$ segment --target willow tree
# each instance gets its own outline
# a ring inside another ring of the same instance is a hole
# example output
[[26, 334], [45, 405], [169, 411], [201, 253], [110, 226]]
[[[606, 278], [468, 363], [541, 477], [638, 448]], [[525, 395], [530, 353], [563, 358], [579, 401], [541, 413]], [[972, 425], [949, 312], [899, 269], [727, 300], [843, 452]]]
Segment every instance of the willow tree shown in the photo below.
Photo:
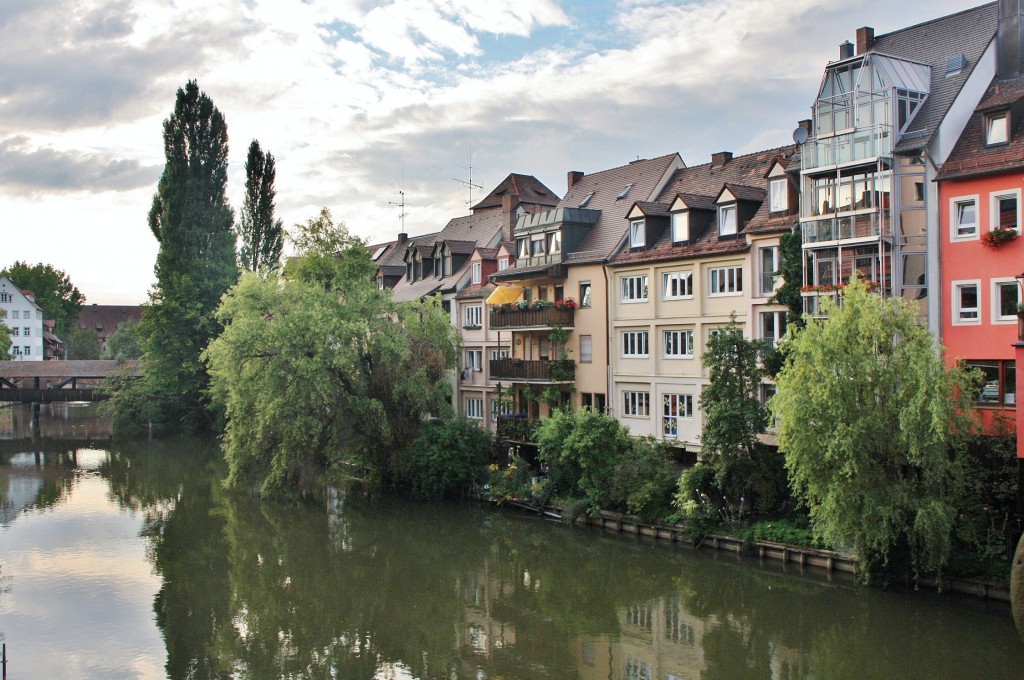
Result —
[[456, 365], [459, 338], [436, 298], [408, 303], [393, 303], [389, 291], [379, 291], [373, 282], [374, 265], [364, 244], [332, 221], [327, 211], [297, 227], [297, 258], [290, 262], [285, 278], [246, 273], [226, 295], [217, 315], [225, 330], [205, 351], [214, 396], [226, 411], [225, 453], [233, 484], [259, 485], [264, 494], [305, 492], [323, 474], [340, 465], [354, 465], [388, 482], [399, 475], [401, 452], [416, 438], [425, 414], [450, 410], [450, 388], [446, 373]]
[[280, 267], [284, 240], [283, 221], [275, 218], [275, 188], [276, 170], [274, 157], [269, 153], [264, 153], [256, 139], [250, 145], [245, 166], [246, 178], [245, 193], [240, 218], [239, 236], [241, 240], [239, 259], [242, 267], [253, 272], [276, 270]]
[[945, 367], [936, 339], [916, 321], [916, 311], [899, 299], [887, 299], [870, 292], [864, 283], [855, 281], [844, 292], [841, 306], [824, 301], [825, 320], [812, 320], [793, 333], [787, 363], [776, 377], [778, 392], [769, 405], [781, 421], [778, 427], [779, 449], [784, 453], [792, 490], [808, 507], [814, 533], [832, 545], [853, 547], [868, 571], [887, 565], [896, 548], [908, 551], [915, 569], [938, 569], [949, 560], [956, 503], [962, 484], [957, 446], [960, 435], [970, 432], [972, 377], [961, 369]]

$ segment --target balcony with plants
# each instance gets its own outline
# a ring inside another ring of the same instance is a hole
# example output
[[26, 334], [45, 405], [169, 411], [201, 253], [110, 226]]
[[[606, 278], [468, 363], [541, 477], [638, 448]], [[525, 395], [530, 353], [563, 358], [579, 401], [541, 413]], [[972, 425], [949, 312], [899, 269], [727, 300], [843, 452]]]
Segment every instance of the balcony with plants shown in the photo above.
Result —
[[497, 330], [552, 328], [558, 326], [571, 328], [574, 324], [574, 313], [577, 306], [573, 297], [553, 302], [542, 300], [522, 301], [490, 306], [489, 313], [490, 328]]

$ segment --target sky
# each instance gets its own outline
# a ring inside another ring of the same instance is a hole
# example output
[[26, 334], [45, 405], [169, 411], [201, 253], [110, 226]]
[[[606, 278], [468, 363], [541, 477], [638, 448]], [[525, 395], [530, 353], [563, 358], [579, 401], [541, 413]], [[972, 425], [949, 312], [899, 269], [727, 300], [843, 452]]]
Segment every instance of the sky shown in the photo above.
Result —
[[567, 171], [594, 172], [678, 151], [689, 166], [707, 162], [714, 151], [746, 153], [788, 144], [798, 121], [807, 118], [825, 66], [862, 25], [882, 34], [981, 4], [950, 0], [693, 0], [515, 0], [390, 0], [0, 0], [0, 267], [19, 261], [48, 263], [66, 272], [90, 304], [143, 304], [152, 286], [157, 244], [145, 221], [163, 165], [162, 123], [173, 110], [176, 91], [194, 78], [227, 119], [229, 139], [229, 200], [237, 213], [242, 204], [246, 151], [253, 138], [276, 159], [277, 214], [289, 228], [328, 208], [351, 232], [372, 242], [392, 240], [403, 230], [401, 202], [404, 191], [404, 231], [412, 235], [437, 231], [513, 172], [536, 176], [559, 196], [565, 192]]

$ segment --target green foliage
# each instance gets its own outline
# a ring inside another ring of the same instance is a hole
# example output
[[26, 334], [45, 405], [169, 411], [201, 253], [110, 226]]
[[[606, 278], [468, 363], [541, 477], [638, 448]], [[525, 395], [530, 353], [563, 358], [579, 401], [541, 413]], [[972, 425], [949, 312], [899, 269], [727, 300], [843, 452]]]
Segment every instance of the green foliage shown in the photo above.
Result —
[[672, 493], [677, 481], [677, 473], [669, 457], [668, 445], [657, 441], [652, 437], [634, 438], [628, 451], [619, 460], [614, 468], [612, 477], [611, 496], [620, 505], [624, 504], [627, 512], [651, 521], [663, 518], [671, 511]]
[[529, 498], [533, 496], [532, 482], [534, 475], [527, 461], [520, 455], [517, 446], [516, 450], [510, 450], [509, 459], [507, 465], [503, 467], [495, 463], [490, 465], [487, 487], [490, 497], [499, 501], [523, 498]]
[[237, 280], [234, 246], [233, 214], [226, 198], [228, 143], [226, 122], [209, 97], [200, 91], [196, 82], [190, 80], [184, 90], [178, 89], [173, 114], [163, 123], [163, 137], [166, 162], [149, 215], [149, 226], [160, 245], [155, 270], [157, 280], [140, 325], [143, 352], [142, 365], [145, 376], [143, 394], [160, 421], [172, 427], [210, 426], [214, 420], [206, 399], [209, 378], [199, 356], [212, 338], [216, 337], [222, 328], [214, 313], [224, 292]]
[[276, 191], [274, 186], [276, 175], [275, 161], [270, 153], [264, 154], [257, 140], [253, 140], [250, 145], [245, 166], [246, 176], [245, 195], [240, 216], [239, 236], [241, 240], [239, 251], [240, 264], [245, 269], [254, 272], [279, 270], [284, 241], [283, 221], [274, 217]]
[[74, 286], [66, 273], [47, 264], [40, 263], [33, 265], [18, 261], [0, 271], [0, 276], [9, 277], [20, 289], [33, 291], [36, 302], [42, 309], [46, 319], [55, 321], [55, 333], [62, 337], [69, 332], [78, 316], [85, 299], [84, 295]]
[[803, 299], [801, 292], [803, 273], [802, 235], [798, 228], [781, 236], [779, 250], [781, 261], [779, 275], [783, 278], [783, 283], [776, 291], [769, 302], [773, 304], [781, 304], [788, 306], [787, 322], [788, 326], [798, 327], [803, 325]]
[[9, 355], [10, 349], [12, 344], [11, 340], [10, 329], [3, 321], [7, 314], [6, 310], [0, 309], [0, 360], [6, 359]]
[[212, 396], [224, 407], [227, 419], [224, 446], [232, 484], [258, 484], [265, 493], [289, 494], [307, 491], [323, 473], [341, 464], [354, 465], [386, 482], [400, 479], [400, 454], [418, 437], [424, 413], [448, 414], [451, 390], [445, 372], [456, 365], [459, 338], [436, 298], [407, 303], [393, 303], [388, 292], [378, 290], [372, 279], [374, 265], [363, 243], [331, 220], [327, 210], [298, 229], [299, 258], [289, 265], [289, 278], [248, 273], [226, 295], [217, 315], [225, 331], [211, 343], [204, 356], [212, 378]]
[[114, 331], [108, 336], [102, 358], [108, 360], [114, 360], [120, 362], [131, 359], [138, 359], [142, 356], [141, 339], [139, 329], [139, 323], [133, 319], [128, 319], [119, 323]]
[[972, 378], [960, 369], [946, 370], [934, 338], [916, 321], [916, 312], [899, 299], [886, 299], [870, 292], [865, 284], [855, 280], [845, 290], [842, 307], [824, 301], [827, 320], [811, 321], [790, 339], [790, 358], [777, 377], [778, 393], [769, 406], [781, 420], [777, 433], [794, 494], [808, 506], [815, 535], [831, 545], [853, 547], [867, 571], [887, 564], [897, 545], [906, 545], [915, 569], [938, 569], [948, 560], [957, 499], [961, 494], [963, 474], [954, 453], [958, 435], [970, 433]]
[[67, 352], [67, 360], [91, 360], [100, 359], [101, 351], [101, 342], [95, 329], [75, 327], [64, 335], [64, 339]]
[[745, 536], [753, 540], [782, 543], [787, 545], [814, 548], [824, 548], [825, 546], [816, 538], [806, 522], [797, 522], [781, 519], [756, 522], [745, 532]]
[[427, 498], [436, 498], [464, 493], [482, 478], [482, 469], [491, 457], [494, 441], [490, 433], [465, 418], [455, 418], [446, 421], [430, 422], [423, 425], [418, 436], [401, 455], [401, 475], [403, 483], [408, 485], [414, 495]]

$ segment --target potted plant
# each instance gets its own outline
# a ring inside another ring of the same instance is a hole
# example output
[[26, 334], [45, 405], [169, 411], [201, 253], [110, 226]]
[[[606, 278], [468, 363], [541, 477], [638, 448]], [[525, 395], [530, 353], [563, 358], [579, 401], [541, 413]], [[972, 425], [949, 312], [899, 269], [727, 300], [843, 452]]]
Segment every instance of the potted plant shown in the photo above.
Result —
[[1018, 236], [1017, 230], [1013, 227], [994, 227], [981, 236], [981, 240], [985, 246], [997, 249], [1004, 244], [1015, 240]]

